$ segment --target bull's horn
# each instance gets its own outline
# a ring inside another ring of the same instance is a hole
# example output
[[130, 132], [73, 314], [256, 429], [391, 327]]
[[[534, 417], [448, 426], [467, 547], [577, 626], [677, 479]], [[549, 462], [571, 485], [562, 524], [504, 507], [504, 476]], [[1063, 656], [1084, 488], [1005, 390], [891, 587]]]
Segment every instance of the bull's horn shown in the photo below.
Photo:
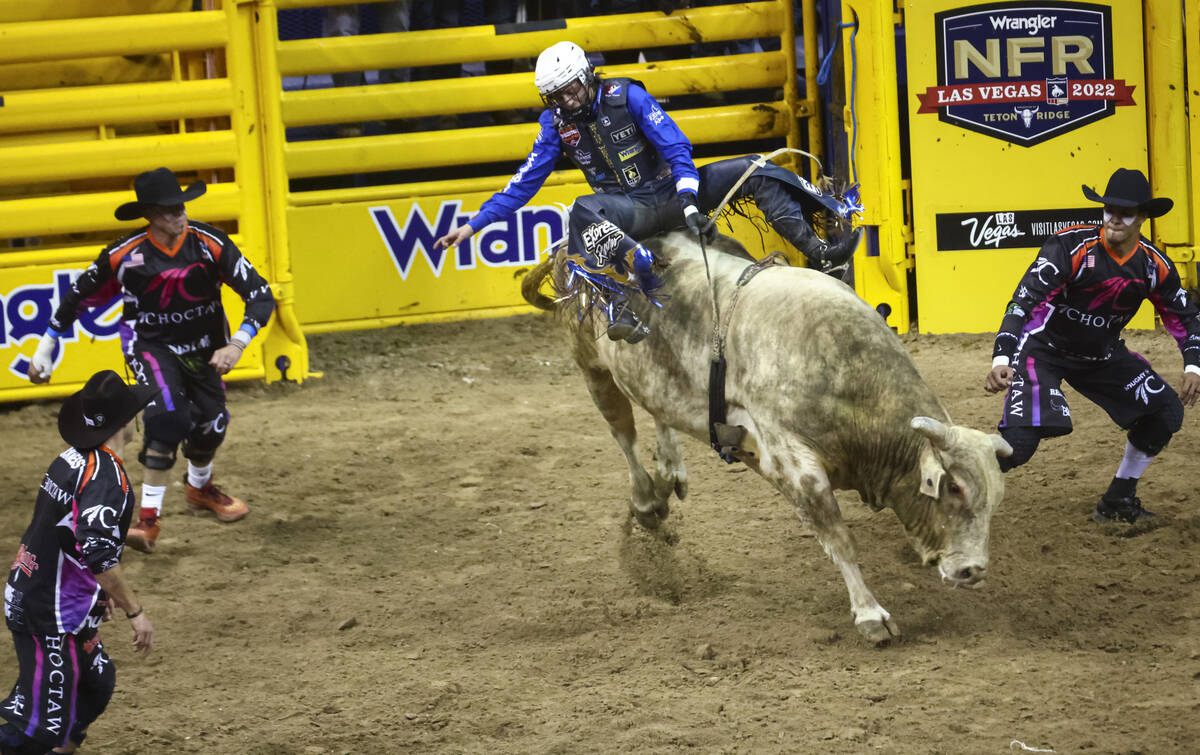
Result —
[[949, 428], [943, 423], [935, 419], [924, 416], [916, 416], [910, 421], [910, 426], [915, 430], [929, 439], [935, 447], [944, 450], [948, 449], [949, 437]]
[[997, 457], [1010, 457], [1013, 453], [1013, 449], [1009, 443], [999, 434], [992, 434], [988, 436], [991, 440]]

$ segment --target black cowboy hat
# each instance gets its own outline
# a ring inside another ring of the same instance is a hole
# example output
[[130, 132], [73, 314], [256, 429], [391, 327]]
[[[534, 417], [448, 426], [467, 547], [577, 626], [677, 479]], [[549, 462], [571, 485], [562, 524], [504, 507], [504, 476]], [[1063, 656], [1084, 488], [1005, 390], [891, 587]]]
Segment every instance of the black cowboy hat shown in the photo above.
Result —
[[81, 390], [71, 395], [63, 402], [58, 421], [60, 435], [67, 443], [78, 449], [90, 449], [101, 445], [132, 419], [159, 392], [154, 387], [140, 385], [128, 386], [117, 373], [111, 370], [104, 370], [94, 374]]
[[203, 195], [207, 189], [204, 181], [196, 181], [185, 190], [181, 189], [177, 178], [173, 172], [164, 167], [140, 173], [134, 180], [134, 185], [137, 201], [124, 203], [115, 210], [114, 214], [117, 219], [124, 221], [137, 219], [144, 216], [147, 206], [169, 207], [182, 204]]
[[1173, 207], [1173, 200], [1165, 197], [1152, 198], [1150, 186], [1146, 177], [1141, 171], [1119, 168], [1110, 177], [1103, 196], [1098, 195], [1093, 188], [1083, 185], [1082, 190], [1087, 199], [1107, 205], [1144, 210], [1150, 219], [1162, 216]]

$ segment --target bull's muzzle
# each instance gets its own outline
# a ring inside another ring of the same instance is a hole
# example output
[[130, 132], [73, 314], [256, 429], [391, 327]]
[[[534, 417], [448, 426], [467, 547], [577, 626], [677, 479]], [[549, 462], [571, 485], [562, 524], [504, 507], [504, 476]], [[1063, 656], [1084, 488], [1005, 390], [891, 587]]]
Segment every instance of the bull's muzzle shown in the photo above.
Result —
[[948, 582], [955, 586], [974, 587], [981, 586], [986, 577], [987, 571], [986, 565], [977, 563], [967, 564], [960, 563], [956, 564], [943, 560], [938, 565], [938, 571], [943, 581]]

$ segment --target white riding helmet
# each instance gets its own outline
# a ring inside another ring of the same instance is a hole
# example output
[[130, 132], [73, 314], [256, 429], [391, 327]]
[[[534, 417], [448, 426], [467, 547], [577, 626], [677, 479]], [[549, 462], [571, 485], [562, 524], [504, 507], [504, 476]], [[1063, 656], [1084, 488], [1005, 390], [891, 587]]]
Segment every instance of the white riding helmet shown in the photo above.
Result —
[[[549, 107], [562, 109], [560, 104], [554, 101], [554, 95], [567, 86], [577, 81], [587, 87], [590, 96], [594, 97], [591, 89], [596, 79], [593, 68], [582, 48], [570, 41], [561, 41], [547, 48], [539, 55], [535, 69], [535, 84], [545, 104]], [[570, 117], [579, 117], [591, 111], [592, 102], [588, 101], [574, 111], [563, 113]]]

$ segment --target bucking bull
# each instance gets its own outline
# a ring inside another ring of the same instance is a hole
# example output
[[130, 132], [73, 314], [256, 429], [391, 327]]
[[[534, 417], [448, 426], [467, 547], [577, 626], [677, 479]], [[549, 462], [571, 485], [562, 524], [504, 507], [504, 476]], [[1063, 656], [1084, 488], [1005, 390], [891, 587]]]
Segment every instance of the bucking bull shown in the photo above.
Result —
[[[769, 481], [792, 503], [840, 570], [848, 590], [856, 629], [874, 643], [900, 635], [898, 624], [869, 591], [858, 566], [854, 540], [842, 518], [833, 490], [854, 489], [872, 509], [892, 508], [918, 555], [952, 585], [978, 586], [987, 574], [990, 519], [1004, 492], [996, 456], [1012, 453], [1001, 436], [954, 425], [896, 336], [876, 312], [843, 283], [809, 269], [771, 266], [736, 291], [751, 258], [734, 240], [719, 236], [706, 250], [725, 339], [727, 426], [746, 429], [733, 454]], [[709, 388], [713, 310], [702, 252], [695, 237], [677, 232], [646, 241], [663, 267], [662, 308], [642, 300], [637, 311], [651, 334], [636, 345], [607, 340], [603, 315], [591, 316], [586, 302], [546, 296], [540, 289], [548, 277], [555, 292], [566, 292], [566, 271], [556, 253], [526, 275], [522, 288], [526, 301], [545, 310], [558, 310], [570, 333], [574, 359], [582, 369], [589, 390], [627, 460], [632, 484], [631, 513], [643, 527], [653, 531], [667, 517], [671, 492], [684, 499], [688, 480], [675, 430], [709, 440]], [[652, 479], [637, 458], [631, 401], [646, 409], [657, 425], [657, 470]]]

